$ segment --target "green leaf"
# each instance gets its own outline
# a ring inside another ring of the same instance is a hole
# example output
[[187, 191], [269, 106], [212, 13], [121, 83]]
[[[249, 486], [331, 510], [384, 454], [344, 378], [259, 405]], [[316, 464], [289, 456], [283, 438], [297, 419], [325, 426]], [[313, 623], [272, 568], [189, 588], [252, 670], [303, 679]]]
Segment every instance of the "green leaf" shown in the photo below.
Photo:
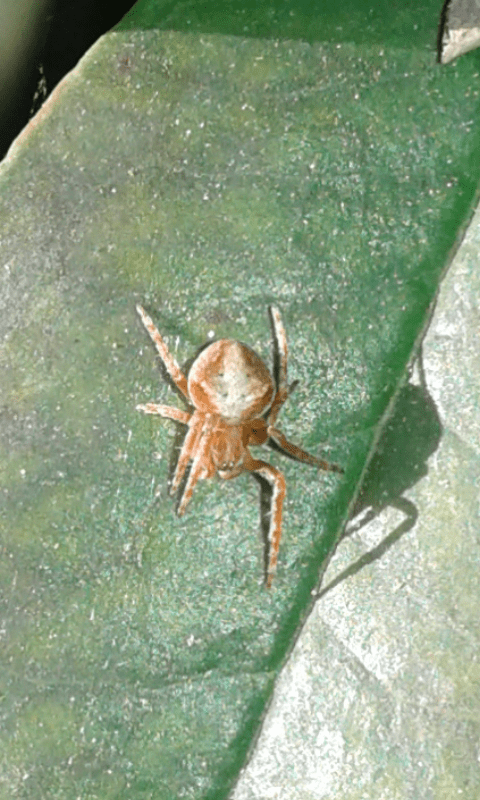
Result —
[[[241, 37], [225, 35], [216, 16], [200, 19], [191, 33], [185, 8], [166, 10], [184, 21], [176, 30], [158, 31], [158, 3], [139, 3], [123, 25], [100, 41], [54, 95], [2, 168], [0, 197], [4, 292], [2, 367], [3, 583], [7, 645], [3, 663], [4, 797], [225, 798], [251, 744], [273, 684], [357, 492], [361, 475], [424, 326], [452, 245], [467, 218], [478, 180], [478, 57], [474, 54], [443, 70], [436, 65], [433, 48], [436, 20], [422, 8], [404, 10], [416, 39], [400, 41], [379, 20], [349, 41], [347, 12], [341, 17], [345, 33], [336, 40], [332, 9], [324, 28], [306, 6], [296, 31], [276, 6], [251, 15]], [[259, 530], [259, 487], [251, 477], [199, 483], [185, 518], [178, 518], [166, 488], [183, 434], [173, 423], [137, 414], [135, 404], [154, 400], [184, 407], [169, 387], [134, 309], [138, 301], [146, 307], [180, 364], [185, 365], [211, 336], [244, 340], [270, 364], [271, 350], [267, 308], [272, 301], [282, 309], [290, 347], [290, 379], [301, 382], [278, 421], [290, 439], [345, 466], [346, 477], [320, 473], [271, 452], [267, 457], [285, 473], [288, 492], [276, 582], [271, 593], [264, 588], [264, 545]], [[238, 23], [241, 6], [227, 7]]]

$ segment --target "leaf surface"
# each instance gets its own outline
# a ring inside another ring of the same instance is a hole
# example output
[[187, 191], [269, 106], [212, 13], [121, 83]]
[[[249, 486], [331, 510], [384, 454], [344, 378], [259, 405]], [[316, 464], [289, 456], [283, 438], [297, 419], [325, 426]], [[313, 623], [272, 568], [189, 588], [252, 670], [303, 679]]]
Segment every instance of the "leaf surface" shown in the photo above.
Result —
[[[250, 746], [277, 675], [357, 491], [361, 475], [425, 322], [453, 243], [467, 220], [478, 177], [478, 58], [475, 53], [443, 70], [434, 63], [434, 18], [425, 28], [426, 5], [407, 10], [415, 39], [401, 41], [377, 20], [358, 37], [335, 36], [332, 11], [323, 28], [307, 7], [296, 30], [275, 7], [250, 16], [243, 32], [213, 16], [188, 23], [190, 11], [141, 1], [120, 27], [97, 43], [51, 99], [40, 120], [14, 148], [0, 175], [5, 297], [2, 394], [3, 573], [7, 651], [3, 666], [5, 791], [27, 797], [225, 798]], [[271, 364], [268, 304], [281, 307], [290, 347], [289, 378], [300, 383], [277, 423], [291, 440], [346, 467], [343, 479], [264, 452], [285, 473], [288, 491], [277, 578], [271, 593], [264, 590], [264, 543], [259, 531], [259, 485], [250, 477], [199, 483], [186, 516], [179, 519], [166, 489], [183, 435], [182, 426], [137, 414], [135, 404], [153, 401], [185, 407], [167, 382], [134, 309], [138, 301], [147, 308], [179, 363], [186, 368], [200, 346], [214, 337], [244, 340]], [[241, 7], [231, 4], [228, 16], [239, 22]]]

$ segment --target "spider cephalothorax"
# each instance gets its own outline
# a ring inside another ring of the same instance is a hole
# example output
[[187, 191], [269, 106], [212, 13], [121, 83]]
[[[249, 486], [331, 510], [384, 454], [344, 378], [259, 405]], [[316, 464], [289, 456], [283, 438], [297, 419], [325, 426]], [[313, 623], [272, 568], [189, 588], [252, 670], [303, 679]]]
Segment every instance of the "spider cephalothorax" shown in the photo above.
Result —
[[275, 572], [282, 529], [282, 510], [286, 489], [284, 475], [269, 463], [253, 458], [248, 446], [264, 444], [270, 438], [286, 453], [300, 461], [328, 470], [342, 472], [341, 468], [316, 457], [289, 442], [281, 432], [274, 427], [278, 412], [290, 393], [287, 381], [287, 346], [285, 330], [278, 309], [269, 307], [278, 358], [278, 372], [275, 383], [266, 365], [250, 347], [236, 340], [221, 339], [207, 346], [194, 361], [186, 379], [152, 321], [140, 305], [137, 310], [170, 376], [193, 410], [187, 412], [174, 407], [150, 403], [136, 406], [138, 410], [172, 419], [188, 426], [188, 430], [177, 464], [171, 487], [171, 494], [178, 489], [190, 462], [191, 467], [178, 507], [178, 514], [183, 515], [198, 480], [218, 475], [224, 479], [234, 478], [246, 470], [256, 473], [268, 481], [272, 489], [272, 494], [269, 530], [269, 554], [266, 587], [270, 587]]

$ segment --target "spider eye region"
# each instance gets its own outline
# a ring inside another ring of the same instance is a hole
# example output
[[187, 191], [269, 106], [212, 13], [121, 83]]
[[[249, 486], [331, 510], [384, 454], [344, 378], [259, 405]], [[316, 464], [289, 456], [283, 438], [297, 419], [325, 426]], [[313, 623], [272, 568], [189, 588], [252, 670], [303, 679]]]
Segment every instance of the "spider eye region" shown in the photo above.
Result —
[[272, 400], [274, 389], [272, 378], [265, 364], [251, 348], [240, 342], [233, 340], [220, 340], [213, 343], [203, 350], [192, 365], [188, 379], [188, 388], [189, 394], [196, 408], [205, 413], [216, 413], [232, 423], [238, 424], [248, 419], [259, 416], [268, 408]]
[[267, 422], [263, 419], [255, 419], [244, 425], [243, 436], [245, 444], [260, 445], [266, 442], [268, 438], [267, 429]]

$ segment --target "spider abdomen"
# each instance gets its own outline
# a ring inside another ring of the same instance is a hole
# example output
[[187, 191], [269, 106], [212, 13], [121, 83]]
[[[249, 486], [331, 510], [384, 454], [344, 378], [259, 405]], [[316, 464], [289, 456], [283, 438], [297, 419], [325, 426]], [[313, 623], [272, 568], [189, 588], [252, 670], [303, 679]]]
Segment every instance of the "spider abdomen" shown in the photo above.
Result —
[[210, 345], [202, 351], [192, 365], [188, 378], [188, 392], [195, 407], [200, 411], [217, 413], [227, 421], [236, 424], [259, 416], [268, 409], [274, 395], [274, 384], [269, 371], [259, 356], [248, 346], [238, 341], [223, 339]]

